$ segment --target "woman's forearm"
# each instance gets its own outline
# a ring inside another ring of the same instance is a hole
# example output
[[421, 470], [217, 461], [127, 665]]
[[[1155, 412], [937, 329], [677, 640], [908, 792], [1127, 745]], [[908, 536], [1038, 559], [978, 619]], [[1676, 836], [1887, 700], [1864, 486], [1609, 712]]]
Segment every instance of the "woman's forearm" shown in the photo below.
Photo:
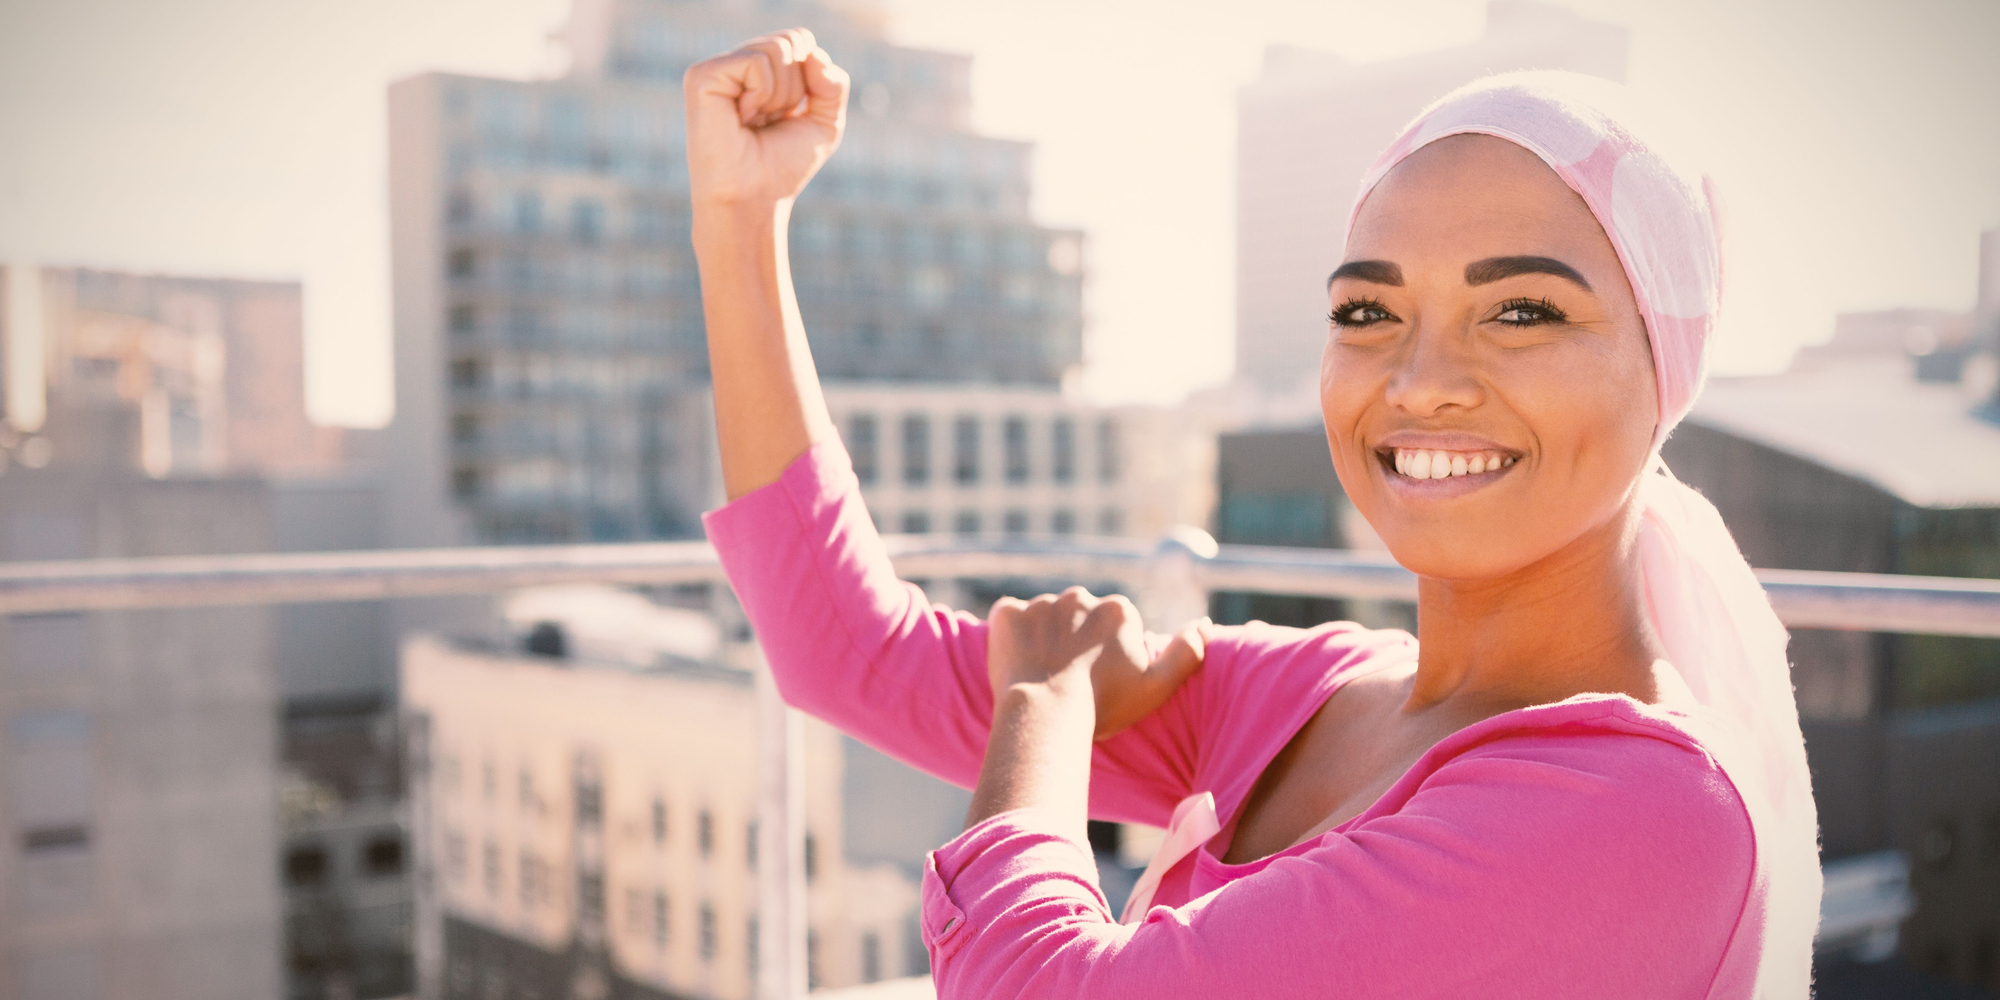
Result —
[[998, 694], [987, 750], [967, 820], [968, 827], [1012, 809], [1035, 807], [1051, 812], [1062, 830], [1081, 842], [1085, 839], [1095, 711], [1091, 690], [1086, 677], [1077, 683], [1013, 685]]
[[786, 247], [786, 229], [792, 202], [788, 199], [773, 202], [694, 205], [693, 237], [701, 281], [722, 471], [727, 495], [731, 500], [773, 481], [813, 443], [833, 433], [792, 286]]

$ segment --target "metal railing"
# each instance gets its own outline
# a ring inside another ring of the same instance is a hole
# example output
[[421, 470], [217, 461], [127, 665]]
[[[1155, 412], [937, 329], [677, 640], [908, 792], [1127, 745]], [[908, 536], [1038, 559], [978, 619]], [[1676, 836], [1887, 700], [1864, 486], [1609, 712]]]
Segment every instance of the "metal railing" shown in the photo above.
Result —
[[[633, 585], [671, 585], [721, 581], [720, 565], [712, 548], [701, 541], [588, 545], [389, 550], [0, 563], [0, 614], [387, 599], [477, 594], [531, 586], [584, 582]], [[903, 576], [930, 579], [1015, 578], [1101, 580], [1146, 592], [1169, 586], [1211, 591], [1239, 591], [1340, 598], [1415, 600], [1417, 578], [1382, 554], [1336, 550], [1214, 544], [1198, 529], [1183, 528], [1156, 544], [1116, 539], [1078, 539], [1061, 543], [975, 543], [902, 536], [885, 539]], [[2000, 580], [1760, 569], [1758, 576], [1781, 620], [1789, 627], [2000, 637]]]
[[[525, 587], [584, 582], [653, 586], [723, 582], [717, 555], [705, 542], [394, 550], [0, 564], [0, 615], [58, 612], [395, 599], [490, 593]], [[1156, 544], [1114, 539], [988, 544], [899, 536], [886, 540], [901, 576], [933, 580], [1006, 578], [1110, 583], [1135, 595], [1150, 623], [1167, 630], [1203, 613], [1211, 591], [1235, 591], [1374, 600], [1415, 600], [1417, 578], [1383, 555], [1337, 550], [1218, 545], [1199, 529], [1181, 528]], [[805, 994], [802, 764], [797, 723], [765, 675], [757, 683], [760, 854], [777, 862], [759, 865], [759, 995], [789, 998]], [[1781, 620], [1793, 627], [2000, 637], [2000, 580], [1764, 570], [1758, 573]], [[1907, 910], [1859, 898], [1827, 901], [1849, 938], [1893, 929]]]

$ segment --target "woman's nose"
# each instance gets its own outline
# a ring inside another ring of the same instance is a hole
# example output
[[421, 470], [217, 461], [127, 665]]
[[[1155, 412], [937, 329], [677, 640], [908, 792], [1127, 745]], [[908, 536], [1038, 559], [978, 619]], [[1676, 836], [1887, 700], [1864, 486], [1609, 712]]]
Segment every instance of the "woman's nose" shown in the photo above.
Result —
[[1387, 383], [1386, 401], [1391, 405], [1417, 416], [1431, 416], [1451, 406], [1469, 410], [1482, 402], [1484, 390], [1477, 369], [1477, 361], [1462, 329], [1419, 328], [1408, 341]]

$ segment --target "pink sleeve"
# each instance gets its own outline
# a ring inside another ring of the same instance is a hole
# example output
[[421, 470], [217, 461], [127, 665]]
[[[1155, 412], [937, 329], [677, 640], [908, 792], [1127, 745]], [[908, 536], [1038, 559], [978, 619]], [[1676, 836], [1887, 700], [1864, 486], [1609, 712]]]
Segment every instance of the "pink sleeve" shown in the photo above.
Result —
[[[786, 469], [779, 479], [704, 516], [705, 527], [787, 701], [910, 765], [967, 788], [975, 784], [985, 751], [993, 706], [986, 670], [986, 626], [979, 617], [926, 603], [920, 589], [898, 579], [864, 505], [846, 453], [837, 440], [818, 443]], [[1092, 815], [1161, 826], [1189, 789], [1195, 758], [1193, 704], [1198, 683], [1190, 681], [1168, 704], [1128, 731], [1096, 745], [1091, 786]]]
[[1046, 817], [1031, 809], [1000, 814], [972, 828], [930, 856], [922, 888], [922, 924], [940, 1000], [1036, 997], [1161, 1000], [1246, 996], [1263, 998], [1574, 997], [1748, 997], [1748, 988], [1723, 960], [1745, 937], [1737, 932], [1752, 885], [1752, 834], [1740, 798], [1701, 754], [1645, 737], [1555, 737], [1502, 741], [1456, 756], [1430, 775], [1401, 807], [1352, 826], [1311, 851], [1284, 858], [1176, 909], [1156, 905], [1138, 925], [1115, 924], [1098, 890], [1089, 850], [1056, 834]]

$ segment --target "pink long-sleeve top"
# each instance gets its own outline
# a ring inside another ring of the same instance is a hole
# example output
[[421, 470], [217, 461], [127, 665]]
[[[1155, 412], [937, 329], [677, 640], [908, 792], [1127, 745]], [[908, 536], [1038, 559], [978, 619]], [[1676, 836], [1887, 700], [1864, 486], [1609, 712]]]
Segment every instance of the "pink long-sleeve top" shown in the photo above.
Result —
[[[1354, 676], [1413, 662], [1417, 643], [1406, 633], [1338, 623], [1302, 630], [1256, 624], [1215, 630], [1203, 665], [1159, 711], [1093, 749], [1089, 790], [1093, 817], [1166, 827], [1176, 804], [1196, 792], [1212, 792], [1222, 831], [1167, 872], [1142, 920], [1119, 924], [1099, 891], [1092, 853], [1036, 809], [1013, 810], [977, 823], [927, 858], [920, 921], [940, 998], [1075, 997], [1163, 1000], [1226, 997], [1749, 997], [1760, 945], [1764, 885], [1744, 804], [1701, 740], [1702, 717], [1614, 696], [1586, 695], [1488, 718], [1441, 741], [1368, 810], [1324, 834], [1248, 864], [1221, 862], [1241, 808], [1265, 767], [1332, 694]], [[918, 588], [897, 580], [838, 442], [816, 444], [776, 481], [706, 515], [706, 528], [788, 701], [909, 764], [967, 788], [977, 781], [992, 713], [983, 621], [927, 603]]]

